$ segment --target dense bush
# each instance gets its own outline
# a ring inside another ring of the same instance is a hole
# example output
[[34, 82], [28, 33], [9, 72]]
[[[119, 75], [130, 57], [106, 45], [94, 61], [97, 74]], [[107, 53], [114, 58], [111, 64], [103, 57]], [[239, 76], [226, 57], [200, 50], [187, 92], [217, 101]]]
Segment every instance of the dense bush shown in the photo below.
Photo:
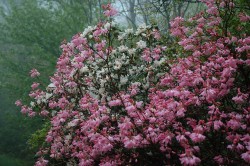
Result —
[[[61, 45], [63, 52], [57, 62], [57, 71], [51, 79], [51, 83], [45, 91], [38, 89], [40, 83], [33, 83], [30, 95], [34, 100], [29, 106], [23, 105], [18, 100], [16, 104], [22, 107], [21, 112], [32, 117], [38, 114], [46, 118], [50, 119], [51, 125], [46, 137], [46, 143], [37, 154], [40, 157], [35, 165], [40, 166], [50, 163], [65, 163], [73, 165], [151, 165], [233, 165], [237, 164], [246, 165], [250, 162], [250, 129], [249, 82], [250, 62], [249, 58], [250, 38], [244, 30], [249, 28], [249, 16], [234, 8], [234, 3], [229, 0], [222, 1], [204, 0], [207, 6], [207, 10], [187, 20], [179, 17], [171, 21], [171, 34], [174, 38], [172, 45], [166, 45], [156, 27], [141, 25], [135, 33], [130, 28], [121, 33], [112, 20], [112, 16], [117, 12], [109, 5], [105, 6], [107, 21], [102, 22], [95, 26], [85, 29], [83, 33], [75, 35], [71, 42]], [[39, 72], [34, 69], [30, 72], [32, 77], [39, 77]]]

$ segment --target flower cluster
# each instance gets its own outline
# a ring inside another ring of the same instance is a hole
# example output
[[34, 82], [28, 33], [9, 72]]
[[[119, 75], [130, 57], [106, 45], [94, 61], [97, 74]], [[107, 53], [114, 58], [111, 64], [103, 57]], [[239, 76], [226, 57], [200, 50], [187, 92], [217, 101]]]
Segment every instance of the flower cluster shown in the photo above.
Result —
[[[224, 20], [213, 0], [205, 1], [208, 7], [207, 11], [199, 14], [187, 21], [179, 17], [171, 22], [171, 33], [182, 48], [174, 60], [167, 53], [168, 46], [163, 42], [157, 29], [151, 26], [142, 25], [134, 33], [132, 29], [120, 32], [112, 20], [100, 23], [94, 27], [88, 27], [83, 33], [75, 35], [70, 42], [61, 46], [63, 52], [57, 62], [57, 69], [46, 91], [41, 90], [38, 83], [33, 83], [30, 95], [34, 100], [29, 106], [23, 105], [19, 100], [15, 103], [22, 108], [22, 113], [27, 114], [32, 117], [38, 114], [50, 120], [51, 127], [46, 136], [47, 146], [42, 148], [38, 153], [41, 157], [35, 164], [41, 166], [48, 164], [48, 159], [70, 164], [75, 163], [81, 166], [94, 165], [108, 166], [115, 165], [153, 165], [157, 163], [161, 165], [183, 165], [190, 166], [202, 163], [232, 165], [238, 163], [246, 164], [250, 162], [250, 108], [249, 75], [250, 65], [249, 60], [250, 38], [243, 32], [235, 36], [229, 32], [229, 28], [221, 27]], [[234, 5], [228, 0], [219, 6], [224, 10], [232, 9]], [[104, 14], [109, 17], [116, 13], [114, 9], [108, 5]], [[239, 17], [233, 18], [239, 21], [249, 17], [241, 13]], [[38, 77], [37, 71], [33, 70], [30, 75]]]

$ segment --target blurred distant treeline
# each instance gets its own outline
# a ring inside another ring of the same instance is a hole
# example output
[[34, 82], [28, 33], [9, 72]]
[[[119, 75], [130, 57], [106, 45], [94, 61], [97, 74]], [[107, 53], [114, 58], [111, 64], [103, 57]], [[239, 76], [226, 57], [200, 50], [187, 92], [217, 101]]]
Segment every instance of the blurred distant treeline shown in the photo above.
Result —
[[[0, 166], [26, 166], [33, 165], [35, 153], [37, 151], [36, 146], [27, 146], [27, 141], [31, 138], [31, 134], [38, 130], [42, 129], [45, 122], [41, 119], [37, 118], [30, 119], [22, 116], [19, 109], [13, 104], [17, 99], [21, 99], [25, 103], [30, 103], [28, 96], [31, 83], [37, 81], [30, 78], [28, 74], [32, 68], [38, 69], [41, 74], [39, 82], [43, 82], [44, 88], [49, 82], [49, 77], [55, 69], [56, 61], [60, 54], [60, 45], [64, 40], [69, 41], [71, 37], [75, 34], [83, 31], [84, 27], [95, 24], [102, 19], [102, 5], [111, 2], [121, 12], [115, 21], [122, 23], [122, 26], [127, 27], [135, 28], [141, 23], [157, 25], [163, 32], [167, 32], [169, 27], [169, 21], [178, 16], [186, 17], [187, 18], [198, 12], [204, 8], [198, 1], [194, 0], [0, 0]], [[238, 0], [243, 8], [250, 9], [250, 0]]]
[[30, 149], [27, 145], [27, 141], [34, 132], [42, 127], [44, 120], [37, 118], [33, 118], [32, 120], [21, 115], [19, 108], [14, 105], [15, 101], [21, 98], [26, 103], [30, 103], [28, 96], [31, 83], [37, 81], [30, 78], [28, 73], [33, 68], [37, 68], [41, 74], [39, 82], [43, 82], [44, 86], [48, 85], [49, 77], [55, 69], [56, 60], [60, 54], [60, 45], [62, 41], [69, 40], [75, 34], [83, 31], [84, 27], [95, 23], [101, 19], [101, 1], [95, 0], [16, 0], [0, 0], [0, 77], [0, 162], [0, 166], [28, 166], [34, 164], [34, 157], [36, 149]]

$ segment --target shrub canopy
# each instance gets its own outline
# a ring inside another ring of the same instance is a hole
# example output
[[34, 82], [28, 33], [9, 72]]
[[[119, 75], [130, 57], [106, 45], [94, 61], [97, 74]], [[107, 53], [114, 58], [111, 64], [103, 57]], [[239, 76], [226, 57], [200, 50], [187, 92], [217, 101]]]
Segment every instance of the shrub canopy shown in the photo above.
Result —
[[[62, 45], [62, 54], [58, 60], [55, 74], [51, 78], [51, 84], [44, 90], [39, 89], [39, 84], [34, 82], [30, 95], [34, 100], [29, 106], [16, 102], [22, 107], [21, 112], [32, 117], [38, 114], [50, 120], [51, 126], [46, 137], [46, 142], [37, 155], [41, 156], [35, 164], [40, 166], [49, 163], [63, 163], [83, 165], [175, 165], [222, 164], [226, 165], [250, 163], [250, 128], [249, 83], [250, 62], [249, 58], [250, 38], [245, 30], [249, 27], [250, 16], [234, 8], [235, 4], [230, 0], [223, 1], [203, 0], [208, 9], [187, 20], [178, 17], [171, 22], [171, 34], [174, 38], [172, 44], [166, 44], [156, 27], [141, 25], [135, 33], [130, 29], [121, 32], [112, 20], [112, 16], [117, 13], [111, 5], [104, 6], [107, 21], [102, 22], [95, 26], [86, 28], [83, 33], [75, 35], [70, 42]], [[39, 76], [39, 72], [35, 69], [30, 72], [32, 77]]]

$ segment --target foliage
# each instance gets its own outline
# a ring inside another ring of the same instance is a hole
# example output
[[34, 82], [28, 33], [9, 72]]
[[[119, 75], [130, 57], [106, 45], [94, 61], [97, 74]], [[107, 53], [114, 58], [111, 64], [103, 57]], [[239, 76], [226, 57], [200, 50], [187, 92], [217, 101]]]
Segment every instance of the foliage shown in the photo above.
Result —
[[[60, 54], [59, 45], [65, 39], [69, 39], [72, 34], [79, 32], [91, 21], [94, 22], [101, 18], [96, 13], [100, 9], [98, 1], [89, 1], [93, 7], [89, 8], [87, 1], [77, 1], [71, 2], [67, 0], [63, 0], [58, 2], [53, 0], [44, 1], [28, 0], [7, 0], [3, 2], [8, 7], [0, 9], [9, 9], [7, 10], [1, 10], [0, 23], [0, 83], [0, 137], [1, 141], [0, 146], [0, 154], [5, 154], [1, 159], [11, 160], [15, 158], [21, 158], [23, 162], [30, 161], [22, 165], [32, 165], [34, 149], [30, 150], [27, 146], [27, 141], [32, 133], [43, 127], [44, 122], [39, 118], [28, 119], [16, 113], [17, 107], [13, 104], [17, 96], [23, 99], [24, 103], [30, 100], [26, 97], [31, 87], [30, 86], [34, 80], [27, 77], [29, 70], [36, 67], [43, 75], [39, 78], [40, 86], [47, 85], [49, 80], [48, 78], [53, 72], [56, 59]], [[92, 12], [93, 19], [87, 21], [89, 12]], [[0, 165], [7, 165], [2, 160]], [[12, 163], [5, 161], [10, 165]]]
[[50, 125], [49, 123], [45, 123], [42, 128], [33, 133], [28, 141], [29, 148], [37, 150], [40, 147], [44, 144], [44, 141], [46, 137], [48, 130], [49, 132]]
[[[4, 21], [1, 26], [4, 32], [5, 32], [3, 38], [8, 38], [12, 43], [16, 43], [28, 46], [36, 45], [42, 48], [47, 53], [57, 57], [60, 53], [59, 46], [62, 41], [69, 38], [72, 35], [81, 31], [83, 27], [87, 25], [97, 21], [98, 15], [98, 7], [97, 1], [93, 1], [89, 2], [90, 4], [84, 2], [80, 0], [74, 1], [70, 1], [64, 0], [60, 1], [52, 0], [43, 1], [31, 0], [24, 0], [18, 3], [13, 3], [13, 1], [10, 1], [10, 12], [4, 14], [3, 12]], [[89, 19], [92, 15], [91, 22]], [[86, 5], [91, 5], [90, 7]]]
[[[19, 99], [15, 104], [21, 107], [21, 112], [31, 117], [38, 115], [48, 119], [52, 125], [46, 137], [46, 143], [37, 154], [41, 156], [35, 164], [41, 166], [49, 164], [96, 165], [157, 165], [211, 165], [245, 165], [250, 163], [250, 104], [250, 77], [250, 56], [249, 52], [250, 39], [248, 31], [250, 16], [234, 8], [235, 4], [229, 0], [222, 1], [202, 0], [208, 6], [206, 10], [187, 20], [177, 16], [171, 23], [171, 35], [175, 38], [173, 45], [180, 45], [175, 49], [169, 49], [156, 27], [140, 25], [135, 33], [131, 28], [121, 32], [112, 21], [113, 16], [117, 11], [109, 5], [104, 6], [107, 21], [101, 22], [95, 26], [86, 28], [83, 33], [76, 34], [70, 42], [61, 45], [62, 53], [57, 62], [56, 71], [46, 90], [42, 90], [37, 82], [32, 84], [32, 90], [29, 95], [34, 100], [28, 105], [23, 105]], [[39, 77], [40, 73], [34, 69], [29, 74], [33, 77]], [[172, 51], [176, 53], [176, 57], [166, 54]], [[239, 24], [231, 26], [231, 21]]]
[[0, 155], [0, 165], [5, 166], [25, 166], [33, 164], [28, 162], [21, 160], [17, 160], [19, 159], [12, 158], [9, 156], [4, 155]]
[[[46, 84], [48, 83], [48, 78], [49, 74], [53, 72], [52, 67], [49, 67], [49, 60], [47, 60], [45, 54], [37, 49], [27, 51], [24, 47], [17, 46], [16, 50], [12, 49], [12, 46], [5, 43], [1, 43], [1, 48], [9, 48], [9, 50], [2, 49], [0, 55], [0, 76], [1, 74], [0, 83], [1, 81], [0, 90], [0, 140], [1, 138], [0, 147], [0, 154], [3, 154], [7, 157], [4, 159], [18, 158], [22, 160], [23, 162], [27, 161], [27, 163], [22, 165], [27, 166], [34, 162], [33, 155], [34, 152], [29, 150], [26, 143], [30, 136], [30, 134], [37, 130], [42, 122], [40, 118], [27, 119], [26, 117], [21, 116], [21, 114], [17, 112], [17, 107], [13, 104], [15, 100], [16, 96], [22, 97], [24, 101], [29, 100], [26, 96], [30, 88], [30, 84], [34, 81], [26, 76], [28, 76], [27, 72], [28, 72], [30, 68], [37, 67], [42, 71], [44, 77], [40, 77], [40, 82]], [[50, 57], [51, 62], [56, 60]]]

